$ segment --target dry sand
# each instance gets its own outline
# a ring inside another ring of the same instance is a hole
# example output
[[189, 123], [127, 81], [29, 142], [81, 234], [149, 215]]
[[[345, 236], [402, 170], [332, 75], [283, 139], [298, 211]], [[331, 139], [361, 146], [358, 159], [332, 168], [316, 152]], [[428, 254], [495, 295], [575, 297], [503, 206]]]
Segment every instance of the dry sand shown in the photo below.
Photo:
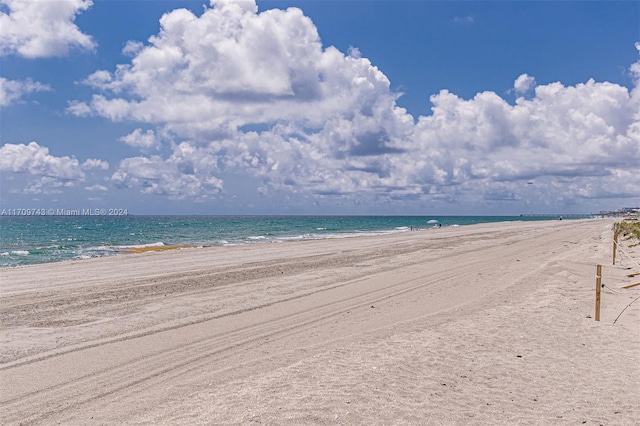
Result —
[[[619, 289], [640, 279], [626, 276], [639, 271], [640, 249], [623, 242], [617, 265], [611, 265], [612, 237], [611, 220], [490, 224], [412, 232], [386, 236], [145, 253], [0, 270], [0, 424], [290, 424], [417, 424], [421, 425], [554, 424], [636, 425], [640, 416], [640, 300], [640, 288]], [[595, 267], [604, 264], [601, 322], [594, 321]]]

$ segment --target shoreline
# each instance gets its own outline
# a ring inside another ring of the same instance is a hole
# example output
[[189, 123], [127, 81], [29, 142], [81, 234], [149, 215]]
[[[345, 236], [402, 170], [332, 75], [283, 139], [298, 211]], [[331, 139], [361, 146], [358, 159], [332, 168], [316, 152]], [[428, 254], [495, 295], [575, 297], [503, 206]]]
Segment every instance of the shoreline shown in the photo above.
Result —
[[[544, 227], [544, 225], [559, 225], [562, 221], [552, 220], [538, 220], [527, 222], [515, 221], [493, 222], [465, 225], [445, 226], [441, 228], [418, 228], [408, 231], [386, 232], [369, 235], [350, 234], [346, 236], [309, 239], [290, 239], [278, 241], [261, 241], [243, 244], [215, 245], [178, 245], [160, 246], [152, 245], [135, 249], [128, 248], [117, 251], [110, 255], [81, 258], [63, 259], [57, 261], [5, 267], [0, 267], [0, 277], [7, 275], [5, 281], [17, 279], [24, 283], [23, 274], [19, 272], [10, 272], [25, 270], [47, 274], [49, 268], [64, 268], [64, 265], [82, 269], [83, 264], [93, 264], [100, 268], [102, 261], [106, 264], [116, 264], [122, 261], [126, 264], [131, 264], [126, 259], [134, 259], [138, 256], [146, 256], [149, 260], [167, 256], [166, 262], [181, 262], [187, 260], [181, 257], [173, 260], [172, 255], [180, 252], [187, 258], [191, 253], [196, 259], [190, 263], [189, 267], [198, 262], [220, 253], [242, 251], [259, 251], [264, 248], [268, 252], [273, 248], [276, 252], [278, 247], [300, 244], [332, 244], [332, 242], [353, 241], [372, 239], [412, 239], [422, 237], [429, 239], [456, 238], [478, 231], [490, 232], [503, 227], [530, 225], [537, 227]], [[616, 223], [605, 219], [575, 219], [570, 222], [596, 221]], [[65, 285], [64, 280], [57, 280], [54, 285]], [[7, 287], [4, 285], [0, 287], [0, 295], [5, 292]]]
[[[204, 249], [213, 248], [224, 249], [238, 247], [268, 244], [297, 243], [302, 243], [310, 241], [336, 240], [356, 238], [374, 238], [413, 232], [427, 232], [436, 231], [441, 232], [448, 229], [473, 227], [486, 225], [505, 224], [554, 223], [559, 221], [552, 219], [542, 219], [533, 221], [521, 221], [517, 220], [507, 221], [487, 222], [461, 225], [455, 224], [440, 227], [432, 226], [422, 228], [416, 227], [412, 229], [382, 229], [375, 231], [364, 231], [360, 233], [352, 233], [319, 235], [316, 237], [302, 238], [288, 237], [281, 240], [261, 241], [257, 238], [251, 242], [223, 244], [178, 244], [162, 245], [158, 242], [123, 247], [105, 255], [93, 255], [89, 257], [68, 258], [59, 260], [28, 264], [7, 266], [0, 266], [0, 271], [24, 268], [36, 267], [40, 265], [51, 265], [60, 263], [94, 261], [98, 259], [105, 259], [123, 255], [142, 254], [140, 253], [171, 251], [178, 249]], [[587, 218], [583, 219], [569, 219], [573, 222], [577, 221], [608, 220], [600, 218]]]
[[[186, 246], [201, 247], [225, 247], [238, 245], [373, 236], [432, 229], [437, 226], [428, 223], [427, 219], [435, 216], [416, 217], [412, 216], [376, 216], [270, 217], [257, 217], [255, 221], [247, 222], [247, 216], [236, 223], [237, 217], [216, 217], [212, 223], [208, 217], [166, 217], [171, 220], [177, 220], [175, 229], [181, 236], [176, 238], [174, 233], [167, 231], [166, 224], [149, 219], [161, 219], [165, 217], [118, 217], [104, 222], [102, 217], [80, 217], [60, 221], [66, 225], [56, 229], [57, 234], [39, 241], [26, 241], [17, 246], [6, 241], [0, 253], [0, 269], [71, 260], [80, 260], [112, 256], [131, 251], [161, 251], [150, 247]], [[444, 227], [467, 226], [480, 223], [531, 222], [521, 217], [505, 216], [436, 216], [441, 222], [435, 222]], [[23, 232], [21, 228], [15, 226], [4, 229], [6, 240], [22, 239], [14, 234]], [[46, 235], [50, 231], [36, 220], [33, 225], [39, 224], [33, 233]], [[122, 221], [115, 229], [108, 228], [121, 220]], [[294, 222], [288, 222], [287, 218], [295, 218]], [[486, 221], [477, 223], [478, 218]]]
[[[640, 337], [640, 307], [633, 303], [613, 325], [616, 316], [638, 290], [618, 294], [632, 263], [610, 266], [611, 220], [500, 222], [371, 237], [298, 241], [294, 244], [263, 244], [154, 252], [1, 269], [0, 318], [0, 418], [4, 424], [59, 422], [77, 424], [170, 424], [219, 423], [316, 424], [391, 423], [462, 424], [473, 422], [542, 424], [547, 420], [563, 423], [599, 422], [629, 424], [640, 415], [640, 366]], [[603, 290], [601, 323], [593, 321], [593, 278], [596, 262], [604, 265], [608, 288]], [[640, 258], [640, 247], [626, 250]]]

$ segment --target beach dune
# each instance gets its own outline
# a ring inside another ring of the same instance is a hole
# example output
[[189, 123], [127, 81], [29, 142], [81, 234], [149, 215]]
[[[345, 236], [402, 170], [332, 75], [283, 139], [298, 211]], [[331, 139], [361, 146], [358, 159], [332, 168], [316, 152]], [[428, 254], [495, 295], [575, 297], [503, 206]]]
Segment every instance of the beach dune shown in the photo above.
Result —
[[[625, 252], [616, 265], [611, 265], [612, 222], [608, 220], [497, 223], [436, 229], [381, 236], [151, 252], [0, 270], [0, 424], [17, 424], [368, 424], [600, 424], [635, 425], [640, 417], [640, 311], [640, 288], [621, 289], [639, 279], [627, 276], [639, 270], [640, 249], [622, 241]], [[604, 264], [601, 321], [594, 321], [595, 265]]]

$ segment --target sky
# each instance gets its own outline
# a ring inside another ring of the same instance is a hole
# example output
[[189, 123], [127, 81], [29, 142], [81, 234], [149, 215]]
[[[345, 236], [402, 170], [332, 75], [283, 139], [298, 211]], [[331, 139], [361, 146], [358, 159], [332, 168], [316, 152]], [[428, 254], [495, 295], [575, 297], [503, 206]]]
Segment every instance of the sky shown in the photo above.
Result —
[[0, 209], [127, 209], [130, 214], [517, 215], [523, 213], [590, 213], [640, 205], [640, 1], [290, 1], [216, 0], [210, 1], [0, 0]]

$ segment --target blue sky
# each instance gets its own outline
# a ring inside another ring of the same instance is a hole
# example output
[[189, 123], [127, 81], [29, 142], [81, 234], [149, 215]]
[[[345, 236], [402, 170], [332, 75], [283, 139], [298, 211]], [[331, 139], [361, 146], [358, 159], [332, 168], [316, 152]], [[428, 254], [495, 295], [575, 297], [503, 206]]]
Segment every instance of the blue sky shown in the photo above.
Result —
[[0, 1], [1, 108], [0, 153], [0, 208], [126, 208], [134, 214], [517, 214], [525, 212], [593, 212], [640, 204], [640, 2], [257, 1], [131, 1], [62, 1]]

